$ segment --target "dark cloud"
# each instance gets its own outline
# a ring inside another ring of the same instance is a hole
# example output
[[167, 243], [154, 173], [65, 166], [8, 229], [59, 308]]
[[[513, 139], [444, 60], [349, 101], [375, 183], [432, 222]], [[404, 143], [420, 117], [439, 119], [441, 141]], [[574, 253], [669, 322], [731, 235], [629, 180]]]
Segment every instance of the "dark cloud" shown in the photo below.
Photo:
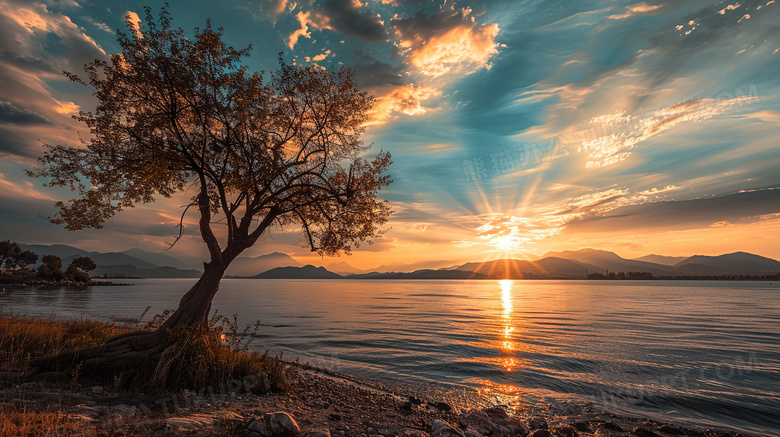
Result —
[[407, 71], [407, 67], [403, 64], [396, 66], [377, 60], [371, 63], [363, 63], [350, 66], [355, 74], [356, 81], [361, 88], [370, 88], [391, 85], [399, 86], [405, 84], [405, 75]]
[[2, 51], [0, 54], [0, 61], [3, 61], [10, 65], [24, 70], [31, 73], [35, 72], [52, 75], [60, 74], [60, 71], [53, 68], [50, 63], [43, 59], [23, 53], [17, 53], [10, 51]]
[[428, 15], [423, 11], [417, 12], [414, 16], [407, 18], [393, 18], [391, 21], [394, 28], [403, 38], [418, 37], [424, 40], [445, 33], [449, 30], [465, 24], [471, 25], [474, 21], [460, 11], [450, 10], [445, 10], [437, 14]]
[[35, 139], [35, 134], [21, 134], [16, 130], [7, 128], [0, 126], [0, 156], [7, 155], [30, 158], [35, 157], [37, 152], [36, 145], [39, 145]]
[[0, 123], [10, 123], [18, 125], [31, 125], [50, 124], [47, 119], [36, 112], [31, 110], [19, 108], [15, 106], [10, 102], [4, 101], [0, 101]]
[[320, 10], [315, 13], [315, 23], [318, 27], [330, 29], [344, 35], [357, 38], [368, 43], [377, 43], [385, 41], [387, 37], [387, 32], [383, 25], [379, 16], [366, 7], [357, 7], [353, 0], [325, 0]]
[[780, 213], [780, 189], [768, 189], [759, 191], [743, 192], [717, 197], [677, 201], [666, 201], [621, 207], [602, 214], [592, 214], [570, 221], [566, 227], [568, 232], [598, 232], [655, 228], [671, 228], [706, 227], [719, 222], [738, 222], [751, 217]]

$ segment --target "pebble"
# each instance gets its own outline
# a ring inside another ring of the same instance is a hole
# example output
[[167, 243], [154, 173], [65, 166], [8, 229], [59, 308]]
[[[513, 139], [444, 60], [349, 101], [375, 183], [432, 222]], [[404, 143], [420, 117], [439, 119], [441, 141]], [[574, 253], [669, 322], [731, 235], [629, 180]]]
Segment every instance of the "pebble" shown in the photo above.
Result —
[[544, 418], [536, 416], [531, 418], [528, 424], [529, 428], [532, 430], [542, 429], [545, 430], [549, 428], [547, 422]]
[[439, 420], [435, 420], [431, 426], [431, 430], [430, 437], [466, 437], [463, 432], [453, 427], [449, 424], [443, 421]]
[[261, 417], [255, 420], [247, 429], [256, 433], [263, 437], [293, 437], [300, 434], [300, 428], [294, 419], [288, 413], [282, 412], [277, 412], [270, 414], [265, 414]]

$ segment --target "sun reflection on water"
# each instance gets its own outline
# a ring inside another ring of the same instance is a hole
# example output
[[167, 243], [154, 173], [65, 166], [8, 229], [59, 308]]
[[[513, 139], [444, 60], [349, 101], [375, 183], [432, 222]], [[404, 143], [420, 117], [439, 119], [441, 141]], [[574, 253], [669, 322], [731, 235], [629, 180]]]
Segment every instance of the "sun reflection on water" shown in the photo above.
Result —
[[[499, 283], [501, 291], [501, 296], [502, 312], [500, 318], [500, 323], [501, 329], [497, 334], [498, 338], [496, 342], [496, 347], [504, 356], [498, 359], [496, 364], [500, 365], [507, 372], [512, 372], [522, 365], [521, 360], [515, 356], [517, 350], [519, 345], [515, 340], [515, 328], [513, 325], [513, 308], [512, 289], [514, 284], [514, 280], [501, 280]], [[493, 398], [502, 403], [508, 405], [514, 405], [519, 402], [518, 387], [511, 384], [496, 384], [489, 381], [484, 381], [479, 394]]]
[[[502, 292], [503, 314], [502, 318], [504, 323], [503, 336], [503, 340], [500, 347], [504, 352], [510, 352], [515, 350], [515, 345], [513, 341], [512, 333], [515, 329], [512, 325], [512, 290], [513, 280], [499, 280]], [[504, 366], [507, 371], [511, 371], [514, 364], [514, 360], [510, 358], [509, 360], [505, 360], [506, 364]]]

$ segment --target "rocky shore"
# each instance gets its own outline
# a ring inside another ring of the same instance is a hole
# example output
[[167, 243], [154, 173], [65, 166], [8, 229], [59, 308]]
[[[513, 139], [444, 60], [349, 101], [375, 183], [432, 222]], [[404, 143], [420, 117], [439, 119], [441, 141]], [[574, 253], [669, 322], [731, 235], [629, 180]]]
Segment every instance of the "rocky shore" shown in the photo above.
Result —
[[290, 364], [288, 371], [294, 390], [287, 394], [259, 394], [270, 388], [262, 375], [254, 375], [215, 386], [153, 396], [112, 392], [111, 387], [54, 384], [43, 381], [29, 382], [6, 388], [1, 395], [4, 401], [22, 405], [27, 409], [43, 409], [55, 403], [65, 407], [71, 425], [66, 435], [150, 435], [154, 436], [193, 435], [259, 437], [354, 437], [384, 436], [413, 437], [531, 437], [622, 436], [652, 437], [657, 436], [736, 437], [742, 434], [688, 428], [646, 420], [619, 417], [588, 410], [564, 416], [538, 411], [507, 411], [503, 406], [479, 407], [465, 399], [447, 399], [427, 398], [432, 394], [423, 390], [413, 393], [410, 389], [326, 374]]

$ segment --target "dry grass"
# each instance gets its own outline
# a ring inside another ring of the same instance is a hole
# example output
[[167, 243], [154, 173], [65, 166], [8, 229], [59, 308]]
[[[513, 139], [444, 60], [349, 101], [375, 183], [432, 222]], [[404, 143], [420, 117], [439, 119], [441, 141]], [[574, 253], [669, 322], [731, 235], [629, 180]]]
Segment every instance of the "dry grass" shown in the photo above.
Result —
[[15, 411], [3, 408], [0, 412], [0, 437], [23, 436], [81, 435], [79, 424], [72, 421], [68, 414], [61, 411], [47, 411], [37, 412]]
[[[282, 359], [248, 351], [248, 347], [259, 325], [239, 330], [237, 320], [214, 314], [207, 326], [181, 327], [169, 332], [167, 347], [159, 359], [145, 361], [131, 367], [104, 369], [100, 371], [89, 371], [78, 366], [69, 370], [57, 384], [61, 394], [50, 398], [48, 403], [33, 405], [22, 388], [31, 385], [32, 378], [26, 374], [32, 360], [105, 343], [111, 339], [155, 329], [165, 318], [166, 314], [155, 316], [149, 323], [141, 323], [140, 318], [126, 324], [104, 323], [89, 321], [58, 321], [53, 318], [36, 319], [0, 314], [0, 390], [0, 436], [86, 435], [79, 428], [84, 423], [69, 416], [71, 398], [77, 384], [84, 386], [100, 385], [129, 399], [169, 392], [179, 392], [183, 389], [196, 389], [251, 375], [257, 376], [259, 382], [252, 390], [257, 393], [272, 391], [278, 393], [291, 391], [284, 368], [287, 364]], [[237, 425], [226, 422], [220, 431], [214, 430], [216, 435], [232, 435]]]
[[0, 315], [0, 370], [9, 371], [15, 371], [24, 370], [31, 359], [55, 355], [65, 351], [89, 347], [104, 343], [110, 339], [135, 332], [133, 328], [112, 324], [87, 321], [55, 321], [53, 317], [46, 320], [26, 318], [12, 315]]

